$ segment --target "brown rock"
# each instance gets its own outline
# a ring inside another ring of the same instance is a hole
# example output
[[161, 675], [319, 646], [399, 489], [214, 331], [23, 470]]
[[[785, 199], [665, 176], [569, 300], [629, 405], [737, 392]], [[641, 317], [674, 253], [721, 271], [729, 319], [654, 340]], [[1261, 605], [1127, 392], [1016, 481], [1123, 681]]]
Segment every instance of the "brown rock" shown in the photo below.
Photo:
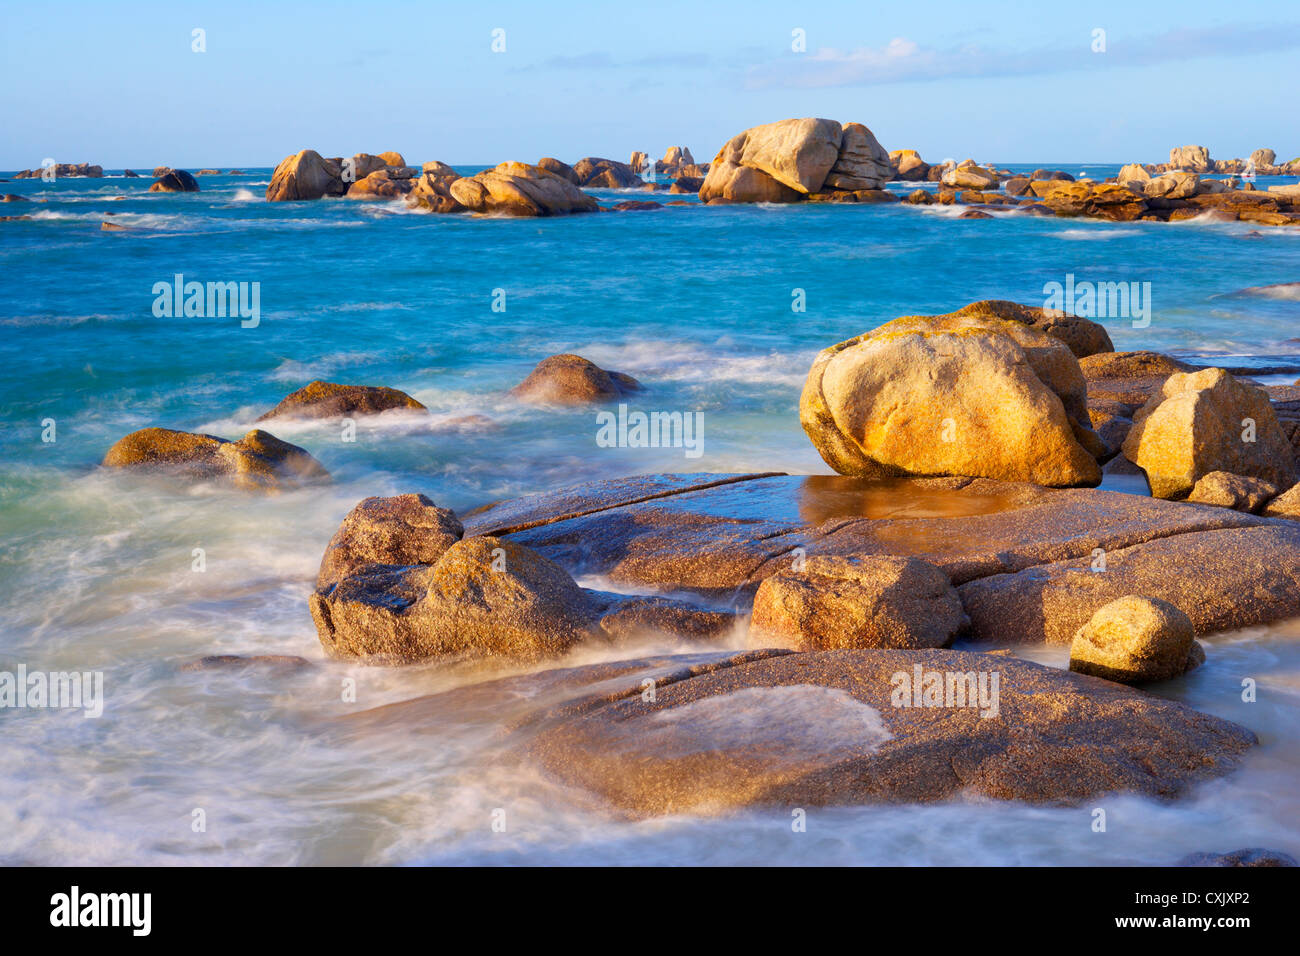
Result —
[[[981, 640], [1003, 641], [1009, 632], [1022, 641], [1065, 645], [1099, 607], [1131, 593], [1162, 599], [1180, 608], [1191, 618], [1197, 634], [1210, 634], [1300, 616], [1300, 528], [1280, 523], [1200, 531], [1152, 539], [1119, 550], [1104, 549], [1104, 571], [1093, 570], [1097, 557], [1054, 562], [1011, 574], [989, 576], [960, 585], [959, 589], [975, 635]], [[1229, 515], [1239, 514], [1225, 509], [1206, 509]]]
[[449, 189], [452, 199], [472, 212], [516, 216], [538, 216], [597, 211], [598, 203], [567, 180], [555, 174], [528, 164], [507, 162], [475, 176], [451, 181]]
[[870, 476], [957, 475], [1031, 481], [1050, 486], [1097, 484], [1101, 473], [1094, 456], [1106, 450], [1088, 420], [1084, 382], [1074, 355], [1058, 339], [1020, 323], [981, 314], [906, 317], [822, 351], [814, 362], [800, 400], [801, 424], [825, 461], [842, 474]]
[[880, 555], [845, 557], [807, 557], [799, 570], [785, 570], [765, 579], [755, 594], [750, 636], [764, 646], [784, 646], [799, 650], [821, 650], [847, 648], [929, 648], [945, 646], [967, 622], [959, 597], [948, 576], [934, 566], [915, 558]]
[[1211, 472], [1222, 471], [1263, 480], [1278, 487], [1289, 487], [1298, 479], [1294, 454], [1264, 390], [1242, 383], [1222, 369], [1207, 368], [1197, 372], [1174, 373], [1134, 416], [1134, 424], [1124, 443], [1124, 455], [1145, 471], [1155, 496], [1165, 498], [1181, 497], [1192, 491], [1197, 481]]
[[281, 418], [315, 419], [359, 415], [372, 415], [393, 409], [424, 411], [426, 407], [400, 390], [386, 387], [346, 385], [316, 380], [288, 395], [270, 411], [259, 417], [258, 421]]
[[992, 799], [1075, 804], [1117, 791], [1172, 798], [1196, 781], [1230, 772], [1256, 740], [1250, 730], [1121, 685], [1012, 658], [943, 650], [833, 650], [761, 657], [741, 656], [658, 678], [653, 699], [646, 698], [637, 672], [623, 678], [621, 689], [550, 708], [535, 737], [521, 744], [536, 763], [568, 785], [582, 787], [628, 813], [639, 815], [710, 812], [751, 805], [789, 807], [937, 801], [969, 793]]
[[559, 176], [576, 186], [581, 185], [578, 175], [571, 166], [551, 157], [544, 157], [538, 161], [537, 166], [542, 169]]
[[323, 556], [317, 580], [317, 590], [325, 591], [345, 578], [370, 565], [382, 565], [399, 567], [435, 564], [448, 548], [463, 537], [463, 526], [452, 511], [439, 508], [423, 494], [406, 494], [388, 497], [371, 497], [362, 501], [350, 511], [329, 543]]
[[190, 480], [226, 480], [243, 489], [270, 492], [289, 489], [330, 478], [328, 472], [306, 451], [260, 430], [252, 430], [236, 443], [210, 435], [189, 433], [159, 428], [146, 428], [127, 435], [110, 447], [101, 464], [106, 467], [142, 469], [162, 472]]
[[1204, 650], [1195, 642], [1193, 622], [1177, 607], [1165, 601], [1130, 594], [1102, 606], [1075, 635], [1071, 643], [1069, 669], [1073, 671], [1127, 684], [1166, 680], [1178, 676], [1204, 662]]
[[150, 185], [149, 192], [200, 192], [199, 186], [191, 174], [183, 170], [170, 170]]
[[348, 184], [343, 181], [341, 160], [323, 158], [315, 150], [306, 149], [283, 160], [277, 167], [267, 188], [266, 197], [268, 201], [289, 201], [318, 199], [324, 196], [341, 196], [346, 192]]
[[434, 563], [403, 566], [375, 564], [362, 567], [336, 583], [314, 591], [309, 602], [325, 653], [336, 658], [356, 658], [375, 663], [401, 663], [437, 657], [473, 658], [509, 658], [533, 661], [560, 653], [579, 641], [594, 628], [600, 609], [560, 566], [513, 542], [490, 537], [477, 537], [454, 542]]
[[1199, 478], [1187, 500], [1196, 503], [1219, 506], [1257, 514], [1264, 504], [1278, 495], [1278, 487], [1259, 479], [1237, 475], [1222, 471], [1214, 471]]
[[549, 357], [541, 361], [523, 382], [511, 390], [511, 394], [523, 401], [534, 403], [572, 405], [613, 400], [641, 387], [636, 380], [621, 373], [610, 373], [578, 355], [562, 354]]

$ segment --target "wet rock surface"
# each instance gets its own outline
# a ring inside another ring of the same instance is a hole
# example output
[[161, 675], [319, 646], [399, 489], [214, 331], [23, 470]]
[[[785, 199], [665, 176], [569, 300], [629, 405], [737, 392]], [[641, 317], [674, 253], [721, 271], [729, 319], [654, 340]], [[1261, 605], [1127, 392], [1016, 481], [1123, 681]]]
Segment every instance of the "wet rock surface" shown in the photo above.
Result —
[[280, 418], [315, 419], [355, 415], [371, 415], [394, 409], [403, 409], [413, 411], [426, 411], [425, 406], [400, 390], [381, 386], [361, 386], [340, 384], [316, 380], [288, 395], [272, 409], [259, 417], [258, 421]]
[[[957, 651], [839, 650], [772, 656], [740, 655], [658, 679], [650, 696], [634, 670], [608, 688], [521, 720], [516, 726], [536, 734], [520, 745], [531, 759], [565, 783], [584, 789], [637, 816], [684, 812], [715, 812], [753, 804], [794, 806], [936, 801], [967, 793], [1002, 800], [1073, 804], [1110, 791], [1174, 797], [1194, 782], [1229, 772], [1256, 739], [1240, 726], [1121, 685], [1012, 658]], [[957, 698], [958, 686], [972, 690], [968, 698]]]
[[245, 490], [272, 492], [290, 489], [330, 479], [327, 470], [304, 449], [281, 440], [265, 431], [254, 429], [236, 442], [215, 436], [157, 428], [146, 428], [127, 435], [111, 447], [102, 461], [103, 467], [124, 468], [159, 473], [189, 481], [221, 480]]

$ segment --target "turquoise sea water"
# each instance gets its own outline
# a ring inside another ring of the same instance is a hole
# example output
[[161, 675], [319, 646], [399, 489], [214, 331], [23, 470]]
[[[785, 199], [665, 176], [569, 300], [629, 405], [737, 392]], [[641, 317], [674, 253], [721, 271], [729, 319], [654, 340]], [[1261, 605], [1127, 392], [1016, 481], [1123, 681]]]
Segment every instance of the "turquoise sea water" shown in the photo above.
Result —
[[[960, 207], [842, 206], [686, 208], [527, 221], [427, 215], [384, 202], [264, 203], [270, 169], [201, 178], [198, 195], [147, 194], [150, 178], [4, 182], [0, 190], [41, 201], [0, 206], [34, 219], [0, 224], [0, 669], [103, 669], [110, 705], [98, 721], [60, 712], [0, 712], [0, 862], [447, 862], [507, 860], [667, 862], [1168, 862], [1187, 852], [1263, 843], [1300, 853], [1294, 735], [1300, 728], [1300, 664], [1293, 626], [1212, 640], [1210, 665], [1166, 691], [1240, 720], [1216, 678], [1254, 666], [1274, 693], [1249, 724], [1265, 741], [1242, 774], [1172, 808], [1120, 800], [1130, 824], [1123, 840], [1098, 840], [1066, 811], [965, 804], [926, 809], [833, 811], [823, 834], [798, 844], [760, 815], [631, 824], [584, 809], [543, 781], [493, 776], [485, 727], [383, 745], [384, 761], [367, 760], [367, 747], [310, 733], [312, 721], [455, 684], [436, 668], [378, 669], [329, 664], [297, 676], [180, 674], [177, 665], [210, 653], [283, 653], [323, 659], [305, 603], [323, 547], [347, 509], [366, 496], [417, 490], [454, 509], [598, 477], [654, 471], [828, 471], [798, 427], [797, 396], [815, 351], [902, 314], [945, 312], [984, 297], [1042, 304], [1048, 281], [1151, 282], [1151, 324], [1104, 319], [1118, 349], [1152, 348], [1206, 363], [1265, 366], [1300, 364], [1300, 301], [1241, 290], [1300, 280], [1300, 230], [1198, 222], [1118, 224], [1007, 215], [959, 222]], [[272, 426], [274, 433], [309, 449], [336, 477], [331, 486], [261, 500], [220, 488], [182, 488], [96, 470], [108, 446], [147, 424], [236, 437], [287, 393], [314, 379], [400, 387], [434, 410], [433, 424], [363, 419], [352, 443], [332, 424]], [[522, 407], [505, 395], [544, 355], [573, 351], [646, 384], [633, 408], [704, 413], [704, 451], [598, 448], [594, 413]], [[260, 283], [260, 324], [242, 329], [237, 318], [155, 318], [154, 284], [185, 280]], [[482, 819], [505, 795], [527, 807], [534, 828], [512, 841], [489, 842]], [[359, 680], [358, 704], [338, 701], [340, 678]], [[207, 810], [207, 832], [191, 831], [193, 808]], [[205, 549], [207, 571], [191, 572], [193, 548]], [[606, 204], [645, 193], [594, 191]], [[1118, 166], [1068, 168], [1102, 178]], [[791, 311], [795, 290], [803, 290], [806, 312]], [[41, 441], [50, 418], [58, 440]]]

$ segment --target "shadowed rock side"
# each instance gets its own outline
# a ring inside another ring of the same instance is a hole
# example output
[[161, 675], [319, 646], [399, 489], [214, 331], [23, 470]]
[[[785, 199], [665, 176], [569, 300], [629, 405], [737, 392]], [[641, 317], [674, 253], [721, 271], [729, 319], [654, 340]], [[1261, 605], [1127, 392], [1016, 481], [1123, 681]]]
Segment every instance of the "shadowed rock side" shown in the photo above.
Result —
[[[525, 745], [528, 756], [561, 781], [589, 791], [628, 813], [640, 816], [685, 812], [708, 812], [753, 805], [811, 806], [945, 800], [965, 793], [1004, 800], [1072, 804], [1114, 792], [1173, 798], [1194, 782], [1231, 772], [1256, 738], [1241, 726], [1117, 684], [1011, 658], [953, 651], [839, 650], [737, 660], [698, 675], [660, 683], [649, 700], [640, 683], [630, 679], [620, 698], [589, 697], [549, 711], [537, 737]], [[939, 702], [962, 700], [965, 706], [920, 706], [937, 679]]]
[[314, 419], [353, 415], [372, 415], [393, 409], [402, 409], [414, 411], [428, 411], [423, 405], [402, 391], [388, 387], [344, 385], [316, 380], [288, 395], [271, 410], [259, 417], [258, 421], [279, 418]]
[[866, 476], [955, 475], [1029, 481], [1046, 486], [1096, 485], [1102, 478], [1097, 458], [1110, 450], [1091, 428], [1085, 382], [1076, 357], [1061, 340], [1030, 325], [981, 311], [930, 317], [904, 317], [822, 351], [815, 359], [800, 400], [800, 422], [824, 460], [840, 474]]
[[270, 492], [294, 488], [330, 479], [327, 470], [304, 449], [281, 440], [267, 432], [255, 429], [233, 442], [219, 437], [160, 428], [146, 428], [127, 435], [112, 446], [102, 461], [102, 466], [155, 471], [190, 480], [224, 480], [246, 490]]
[[602, 369], [586, 359], [574, 354], [561, 354], [542, 359], [525, 380], [511, 390], [511, 394], [520, 400], [536, 404], [577, 405], [613, 400], [639, 390], [641, 386], [637, 380], [625, 374]]
[[199, 192], [200, 188], [193, 175], [186, 171], [182, 170], [171, 169], [149, 186], [149, 192]]

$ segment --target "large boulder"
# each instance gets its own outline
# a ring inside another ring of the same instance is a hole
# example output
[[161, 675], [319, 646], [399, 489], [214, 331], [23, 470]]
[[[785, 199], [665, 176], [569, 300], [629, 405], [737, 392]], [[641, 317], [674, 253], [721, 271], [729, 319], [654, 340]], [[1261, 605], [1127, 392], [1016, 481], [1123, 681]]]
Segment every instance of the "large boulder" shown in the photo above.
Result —
[[822, 351], [813, 362], [800, 402], [801, 424], [825, 461], [841, 474], [866, 476], [957, 475], [1024, 481], [1050, 486], [1095, 485], [1102, 479], [1096, 456], [1107, 452], [1088, 419], [1085, 384], [1076, 359], [1065, 345], [1048, 334], [1017, 322], [977, 315], [908, 316]]
[[1195, 640], [1193, 623], [1180, 609], [1164, 600], [1129, 594], [1098, 609], [1074, 637], [1070, 646], [1070, 670], [1122, 683], [1137, 683], [1165, 680], [1178, 676], [1204, 661], [1204, 651]]
[[631, 376], [605, 370], [578, 355], [562, 354], [548, 357], [540, 362], [525, 380], [511, 390], [511, 394], [522, 401], [538, 404], [576, 405], [613, 400], [640, 389], [639, 383]]
[[807, 557], [800, 568], [783, 571], [765, 579], [755, 593], [750, 638], [764, 646], [786, 646], [798, 650], [881, 647], [888, 648], [929, 648], [945, 646], [967, 622], [959, 596], [947, 575], [933, 565], [915, 558], [887, 555], [866, 555], [849, 557]]
[[1211, 166], [1211, 161], [1206, 147], [1198, 145], [1171, 148], [1169, 162], [1172, 167], [1198, 173], [1210, 172]]
[[892, 151], [888, 154], [893, 171], [893, 178], [904, 181], [927, 181], [931, 166], [923, 161], [916, 150], [910, 149]]
[[423, 494], [405, 494], [389, 497], [371, 497], [362, 501], [350, 511], [329, 543], [323, 556], [317, 579], [317, 590], [325, 591], [355, 572], [369, 565], [382, 565], [398, 567], [435, 564], [449, 548], [463, 537], [463, 526], [452, 511], [440, 508]]
[[333, 158], [327, 160], [314, 150], [305, 149], [281, 161], [276, 168], [266, 192], [266, 200], [273, 201], [313, 200], [328, 196], [343, 196], [349, 184], [343, 181], [341, 160]]
[[[744, 202], [767, 201], [791, 201], [821, 190], [831, 170], [839, 160], [843, 134], [842, 126], [834, 120], [806, 118], [784, 120], [751, 128], [735, 136], [723, 146], [713, 161], [700, 193], [702, 202], [717, 198]], [[855, 136], [855, 148], [870, 151], [869, 144]], [[790, 192], [772, 188], [773, 182]], [[850, 156], [849, 170], [857, 169]]]
[[1297, 479], [1294, 452], [1280, 426], [1266, 391], [1237, 380], [1223, 369], [1211, 368], [1172, 374], [1136, 414], [1123, 446], [1124, 456], [1144, 470], [1154, 495], [1163, 498], [1180, 498], [1192, 491], [1200, 477], [1219, 470], [1261, 479], [1279, 487], [1290, 487]]
[[150, 185], [149, 192], [199, 192], [200, 188], [193, 175], [184, 170], [171, 169]]
[[[402, 663], [436, 657], [538, 659], [562, 653], [597, 627], [601, 610], [562, 568], [527, 548], [504, 539], [484, 536], [458, 540], [442, 551], [435, 562], [398, 565], [383, 563], [364, 564], [336, 582], [327, 582], [310, 596], [310, 606], [321, 643], [329, 657], [358, 658], [375, 663]], [[431, 535], [436, 550], [449, 532], [444, 523], [436, 523]]]
[[255, 429], [234, 442], [214, 436], [152, 427], [134, 432], [122, 438], [109, 449], [102, 462], [102, 466], [157, 472], [194, 481], [225, 481], [245, 490], [275, 492], [329, 479], [329, 475], [322, 465], [302, 448], [283, 441], [264, 431]]
[[598, 209], [597, 201], [560, 176], [533, 165], [515, 162], [507, 162], [474, 176], [452, 180], [449, 190], [456, 202], [472, 212], [501, 215], [531, 217], [594, 211]]
[[[1180, 795], [1196, 782], [1230, 773], [1257, 738], [1239, 725], [1123, 685], [1009, 657], [956, 651], [868, 649], [737, 655], [725, 660], [688, 660], [653, 677], [655, 693], [647, 696], [640, 671], [574, 690], [569, 704], [546, 706], [539, 718], [519, 722], [534, 733], [518, 745], [534, 762], [564, 783], [582, 788], [635, 816], [720, 811], [743, 806], [795, 807], [932, 802], [965, 796], [1075, 806], [1105, 794], [1128, 793], [1167, 798]], [[446, 702], [449, 715], [466, 703], [458, 698]], [[515, 685], [515, 700], [528, 695]]]
[[847, 190], [873, 190], [882, 188], [893, 176], [889, 155], [866, 126], [859, 123], [848, 123], [843, 126], [838, 157], [826, 176], [822, 187]]
[[383, 161], [386, 165], [396, 167], [404, 167], [407, 165], [402, 153], [395, 151], [386, 151], [376, 154], [378, 158]]
[[372, 415], [394, 409], [425, 411], [426, 407], [402, 391], [388, 387], [347, 385], [316, 380], [288, 395], [272, 409], [259, 417], [258, 421], [280, 418], [312, 419]]

